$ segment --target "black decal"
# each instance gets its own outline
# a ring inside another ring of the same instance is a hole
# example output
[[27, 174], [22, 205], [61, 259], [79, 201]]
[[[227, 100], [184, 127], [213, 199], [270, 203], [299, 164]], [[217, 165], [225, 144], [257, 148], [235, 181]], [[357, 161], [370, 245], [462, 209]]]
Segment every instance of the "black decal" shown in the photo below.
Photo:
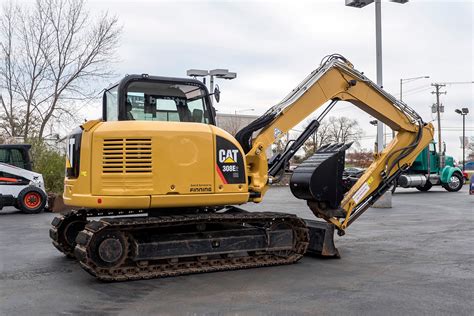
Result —
[[69, 160], [71, 167], [66, 169], [66, 173], [67, 177], [72, 178], [76, 178], [79, 176], [80, 164], [80, 154], [82, 135], [82, 129], [79, 127], [72, 131], [70, 135], [68, 135], [67, 142], [67, 159]]
[[224, 183], [232, 184], [245, 183], [245, 168], [244, 163], [243, 156], [240, 150], [232, 143], [226, 139], [216, 135], [216, 162], [218, 170], [217, 171]]

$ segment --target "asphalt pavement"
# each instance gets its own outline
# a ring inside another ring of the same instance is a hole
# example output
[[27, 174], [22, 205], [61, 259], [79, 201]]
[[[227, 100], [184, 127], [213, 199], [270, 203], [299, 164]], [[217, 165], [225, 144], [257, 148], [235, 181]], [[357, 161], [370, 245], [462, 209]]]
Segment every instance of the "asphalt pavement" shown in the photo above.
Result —
[[[336, 244], [341, 254], [342, 259], [326, 259], [306, 257], [294, 265], [236, 271], [221, 272], [151, 280], [116, 283], [100, 283], [81, 269], [77, 263], [61, 255], [50, 243], [48, 229], [54, 214], [25, 215], [10, 209], [0, 211], [0, 315], [248, 315], [338, 315], [342, 314], [365, 315], [474, 315], [474, 196], [468, 196], [466, 184], [461, 192], [450, 193], [437, 186], [427, 193], [409, 189], [401, 189], [393, 197], [393, 209], [370, 209], [351, 226], [344, 237], [336, 237]], [[287, 187], [271, 188], [262, 204], [244, 206], [251, 210], [291, 212], [306, 218], [313, 218], [305, 203], [294, 198]]]

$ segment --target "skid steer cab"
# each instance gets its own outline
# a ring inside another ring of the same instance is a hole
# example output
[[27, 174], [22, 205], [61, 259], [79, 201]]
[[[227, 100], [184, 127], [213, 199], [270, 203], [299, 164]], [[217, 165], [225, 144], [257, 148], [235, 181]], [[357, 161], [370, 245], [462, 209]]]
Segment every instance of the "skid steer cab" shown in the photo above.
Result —
[[48, 203], [42, 175], [32, 171], [32, 163], [30, 154], [31, 144], [0, 144], [0, 210], [4, 207], [13, 206], [28, 214], [38, 213], [44, 210]]

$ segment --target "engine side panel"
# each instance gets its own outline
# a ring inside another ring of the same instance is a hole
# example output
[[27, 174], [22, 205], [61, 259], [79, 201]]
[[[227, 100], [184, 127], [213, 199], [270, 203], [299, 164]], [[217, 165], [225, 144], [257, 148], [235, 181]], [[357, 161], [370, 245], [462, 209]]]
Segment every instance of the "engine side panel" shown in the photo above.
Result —
[[103, 208], [146, 208], [206, 206], [246, 203], [248, 199], [248, 188], [246, 182], [245, 157], [240, 146], [231, 135], [216, 127], [207, 124], [189, 123], [131, 121], [99, 122], [92, 129], [83, 131], [82, 140], [80, 172], [76, 179], [66, 177], [65, 201], [68, 205]]

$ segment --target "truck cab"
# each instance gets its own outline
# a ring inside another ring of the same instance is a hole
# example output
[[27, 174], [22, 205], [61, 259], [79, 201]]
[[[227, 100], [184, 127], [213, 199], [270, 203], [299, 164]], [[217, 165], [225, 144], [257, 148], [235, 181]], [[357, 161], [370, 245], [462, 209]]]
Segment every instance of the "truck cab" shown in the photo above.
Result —
[[464, 183], [462, 172], [458, 167], [455, 167], [453, 157], [445, 155], [446, 148], [443, 144], [443, 150], [441, 156], [437, 150], [436, 142], [433, 141], [419, 154], [409, 169], [398, 178], [398, 185], [405, 188], [414, 187], [421, 191], [429, 191], [433, 185], [442, 185], [447, 191], [454, 192], [459, 191], [462, 187]]

